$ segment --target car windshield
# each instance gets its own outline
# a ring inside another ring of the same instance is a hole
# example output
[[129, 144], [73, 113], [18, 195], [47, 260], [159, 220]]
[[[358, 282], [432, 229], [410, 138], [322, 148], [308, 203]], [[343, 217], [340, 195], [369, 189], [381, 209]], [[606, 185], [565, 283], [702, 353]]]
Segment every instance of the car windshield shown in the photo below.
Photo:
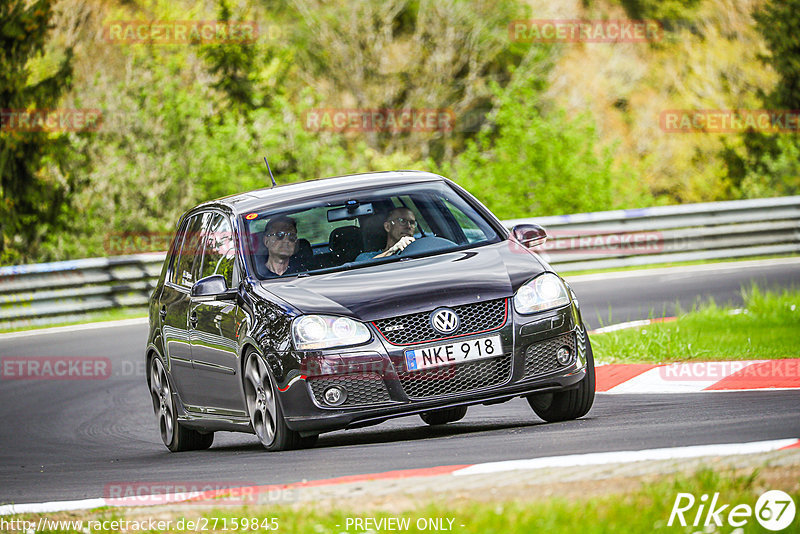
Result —
[[[245, 253], [256, 276], [263, 279], [329, 270], [360, 268], [380, 262], [395, 261], [403, 257], [435, 254], [482, 245], [500, 239], [496, 231], [475, 208], [444, 182], [426, 183], [345, 193], [294, 205], [286, 209], [255, 211], [242, 215]], [[401, 239], [408, 245], [403, 250], [394, 252], [390, 249]]]

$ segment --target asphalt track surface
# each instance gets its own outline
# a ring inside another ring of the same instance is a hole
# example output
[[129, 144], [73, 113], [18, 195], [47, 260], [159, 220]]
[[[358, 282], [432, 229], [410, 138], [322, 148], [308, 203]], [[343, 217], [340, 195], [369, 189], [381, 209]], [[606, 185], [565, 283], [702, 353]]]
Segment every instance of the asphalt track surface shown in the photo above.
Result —
[[[0, 356], [104, 356], [112, 361], [112, 376], [104, 380], [0, 380], [0, 503], [19, 503], [104, 497], [110, 484], [158, 482], [187, 483], [222, 483], [229, 486], [285, 483], [383, 471], [584, 453], [767, 440], [800, 437], [800, 391], [721, 392], [684, 395], [598, 395], [591, 413], [579, 420], [548, 425], [536, 417], [522, 398], [501, 405], [472, 407], [463, 421], [437, 428], [428, 427], [416, 416], [397, 419], [369, 428], [324, 434], [313, 449], [275, 453], [265, 453], [252, 434], [217, 433], [213, 447], [207, 451], [172, 454], [161, 444], [156, 428], [141, 362], [147, 326], [135, 325], [0, 338]], [[664, 271], [620, 277], [578, 277], [573, 283], [589, 326], [671, 314], [677, 302], [686, 310], [699, 298], [740, 305], [740, 287], [754, 282], [763, 287], [800, 287], [800, 262], [780, 264]]]

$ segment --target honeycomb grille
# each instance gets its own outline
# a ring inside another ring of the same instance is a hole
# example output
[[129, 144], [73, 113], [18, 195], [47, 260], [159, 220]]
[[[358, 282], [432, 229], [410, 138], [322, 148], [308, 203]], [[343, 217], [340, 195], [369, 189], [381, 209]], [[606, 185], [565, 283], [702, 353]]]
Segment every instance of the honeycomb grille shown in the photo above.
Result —
[[569, 348], [574, 360], [574, 356], [576, 352], [576, 345], [574, 335], [569, 333], [538, 343], [533, 344], [526, 348], [525, 357], [525, 369], [524, 378], [528, 378], [548, 374], [564, 368], [556, 359], [556, 351], [561, 347], [565, 346]]
[[341, 406], [351, 406], [366, 405], [386, 402], [391, 400], [383, 380], [377, 373], [364, 373], [366, 374], [323, 377], [307, 379], [317, 403], [321, 406], [328, 406], [324, 399], [324, 391], [331, 386], [338, 386], [344, 388], [347, 393], [347, 398]]
[[412, 399], [423, 399], [470, 391], [503, 384], [509, 381], [511, 377], [511, 354], [507, 354], [501, 357], [462, 364], [417, 371], [398, 373], [400, 382], [406, 393]]
[[[459, 326], [456, 331], [445, 336], [435, 331], [430, 323], [429, 317], [433, 310], [376, 321], [372, 322], [386, 340], [395, 345], [408, 345], [433, 341], [438, 339], [458, 337], [499, 328], [505, 324], [507, 313], [507, 298], [451, 307], [459, 317]], [[401, 325], [403, 329], [393, 329]]]

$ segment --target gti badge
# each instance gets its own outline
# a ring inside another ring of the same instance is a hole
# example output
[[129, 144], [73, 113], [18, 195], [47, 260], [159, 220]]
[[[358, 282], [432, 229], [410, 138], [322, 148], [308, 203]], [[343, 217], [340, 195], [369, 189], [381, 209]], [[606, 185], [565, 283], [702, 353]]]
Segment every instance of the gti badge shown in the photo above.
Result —
[[436, 310], [431, 314], [430, 319], [432, 327], [438, 332], [442, 334], [448, 334], [457, 330], [459, 326], [459, 319], [456, 313], [452, 310], [448, 308], [441, 308]]

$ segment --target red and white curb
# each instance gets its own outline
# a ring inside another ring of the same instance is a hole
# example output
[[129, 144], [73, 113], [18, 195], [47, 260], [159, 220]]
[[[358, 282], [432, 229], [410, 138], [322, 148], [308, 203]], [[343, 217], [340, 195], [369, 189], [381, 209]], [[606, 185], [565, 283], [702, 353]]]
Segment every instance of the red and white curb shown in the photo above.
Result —
[[800, 448], [800, 438], [728, 444], [720, 444], [579, 454], [484, 463], [471, 465], [456, 465], [349, 476], [288, 484], [254, 486], [177, 494], [140, 495], [110, 499], [101, 498], [40, 503], [0, 505], [0, 515], [46, 513], [92, 509], [105, 506], [124, 507], [138, 507], [162, 504], [195, 503], [211, 506], [215, 504], [214, 500], [231, 494], [252, 496], [271, 492], [384, 480], [393, 480], [417, 477], [483, 475], [511, 471], [590, 466], [709, 457], [748, 455]]
[[734, 361], [717, 361], [665, 364], [618, 364], [600, 365], [596, 367], [596, 391], [601, 393], [618, 394], [689, 393], [695, 392], [778, 389], [800, 389], [800, 359], [782, 359], [780, 360]]
[[[601, 393], [618, 394], [636, 394], [689, 393], [693, 392], [776, 389], [800, 389], [800, 359], [781, 359], [776, 360], [718, 361], [694, 362], [666, 364], [597, 364], [596, 369], [596, 391]], [[677, 321], [677, 316], [623, 322], [589, 331], [590, 336], [661, 323]], [[731, 315], [746, 313], [742, 308], [729, 311]]]

